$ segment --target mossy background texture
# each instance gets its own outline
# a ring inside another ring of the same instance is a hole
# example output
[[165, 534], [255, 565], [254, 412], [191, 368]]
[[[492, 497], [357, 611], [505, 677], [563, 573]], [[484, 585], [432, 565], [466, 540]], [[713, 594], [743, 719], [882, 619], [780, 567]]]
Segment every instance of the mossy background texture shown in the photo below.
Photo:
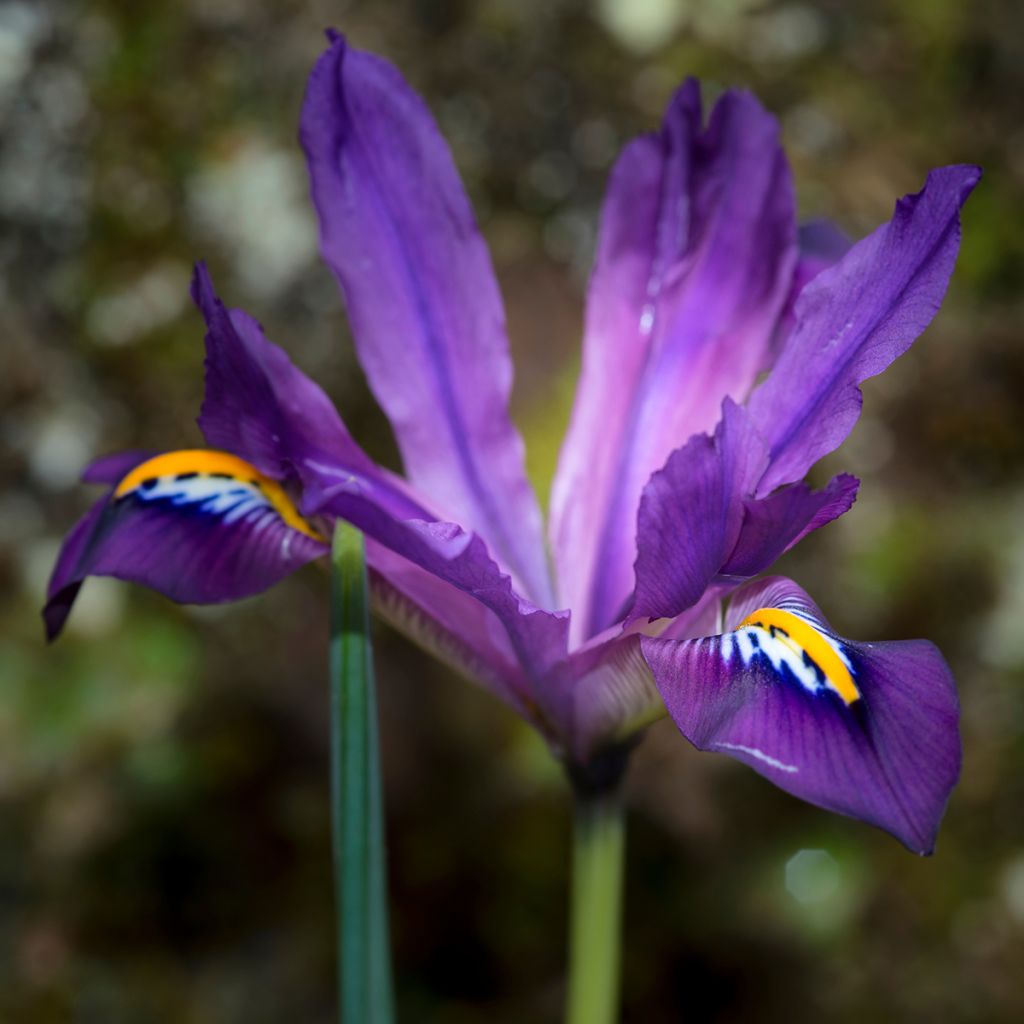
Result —
[[[865, 413], [852, 438], [818, 473], [847, 469], [863, 477], [862, 496], [847, 517], [806, 541], [781, 567], [808, 588], [843, 634], [864, 639], [933, 638], [953, 665], [962, 693], [965, 767], [932, 859], [918, 860], [884, 834], [797, 802], [729, 759], [695, 753], [665, 721], [650, 731], [631, 768], [623, 1020], [629, 1022], [1010, 1022], [1024, 1018], [1024, 272], [1024, 8], [1012, 0], [867, 2], [427, 0], [0, 0], [0, 1019], [7, 1024], [325, 1024], [335, 1018], [328, 801], [327, 573], [310, 567], [262, 597], [220, 609], [181, 608], [136, 587], [91, 580], [61, 642], [47, 650], [37, 610], [59, 541], [93, 495], [75, 479], [89, 457], [120, 449], [194, 447], [202, 380], [202, 322], [187, 300], [191, 261], [205, 257], [226, 300], [247, 309], [335, 399], [353, 433], [376, 457], [395, 467], [395, 445], [355, 363], [336, 286], [319, 261], [296, 126], [305, 79], [330, 24], [395, 61], [427, 98], [448, 137], [493, 252], [506, 303], [517, 372], [514, 405], [539, 491], [546, 496], [578, 371], [582, 306], [602, 190], [613, 156], [628, 137], [654, 128], [672, 88], [688, 73], [704, 78], [710, 96], [731, 83], [751, 87], [781, 120], [805, 218], [828, 216], [857, 237], [889, 217], [895, 197], [917, 190], [934, 164], [978, 161], [987, 175], [965, 211], [963, 251], [943, 313], [910, 354], [865, 389]], [[398, 1000], [403, 1021], [446, 1024], [556, 1022], [562, 1006], [570, 812], [565, 782], [537, 738], [503, 708], [382, 627], [377, 633]]]

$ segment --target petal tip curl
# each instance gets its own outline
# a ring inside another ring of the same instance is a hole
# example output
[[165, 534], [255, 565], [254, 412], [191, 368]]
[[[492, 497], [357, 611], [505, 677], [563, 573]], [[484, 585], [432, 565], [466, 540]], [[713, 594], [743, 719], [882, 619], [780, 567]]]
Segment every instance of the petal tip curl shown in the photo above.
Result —
[[80, 584], [72, 584], [57, 591], [52, 597], [48, 599], [41, 612], [44, 628], [45, 641], [49, 644], [53, 643], [63, 630], [80, 587]]

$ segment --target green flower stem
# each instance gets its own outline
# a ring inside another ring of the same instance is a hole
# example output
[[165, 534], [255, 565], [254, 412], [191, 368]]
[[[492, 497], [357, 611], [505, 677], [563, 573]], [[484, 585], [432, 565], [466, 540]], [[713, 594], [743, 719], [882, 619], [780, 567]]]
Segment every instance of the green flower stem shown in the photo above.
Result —
[[369, 607], [363, 536], [357, 530], [339, 521], [334, 533], [331, 561], [331, 634], [330, 657], [331, 697], [332, 819], [338, 930], [338, 963], [340, 990], [340, 1019], [343, 1024], [391, 1024], [394, 1014], [388, 928], [384, 836], [375, 683], [369, 634]]
[[575, 804], [570, 937], [570, 959], [566, 1024], [614, 1024], [618, 1019], [623, 868], [625, 840], [625, 815], [621, 792], [617, 787], [597, 793], [577, 791]]

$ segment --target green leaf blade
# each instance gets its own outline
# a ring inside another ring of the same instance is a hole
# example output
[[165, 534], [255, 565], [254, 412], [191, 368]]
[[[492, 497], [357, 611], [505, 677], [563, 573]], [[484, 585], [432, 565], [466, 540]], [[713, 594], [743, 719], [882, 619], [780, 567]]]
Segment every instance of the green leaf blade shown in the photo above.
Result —
[[341, 1024], [391, 1024], [394, 1018], [389, 939], [383, 809], [375, 681], [369, 630], [369, 599], [363, 534], [341, 521], [335, 528], [331, 559], [331, 705], [332, 817], [337, 908]]

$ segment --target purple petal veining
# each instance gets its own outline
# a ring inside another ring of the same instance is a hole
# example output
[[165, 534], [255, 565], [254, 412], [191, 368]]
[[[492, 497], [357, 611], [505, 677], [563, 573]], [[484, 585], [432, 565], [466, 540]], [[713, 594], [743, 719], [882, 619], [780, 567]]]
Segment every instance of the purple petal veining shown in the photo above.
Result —
[[766, 365], [796, 258], [794, 202], [789, 168], [779, 143], [777, 122], [748, 93], [728, 92], [716, 104], [707, 127], [703, 127], [699, 85], [689, 80], [670, 102], [660, 133], [631, 141], [614, 168], [603, 210], [597, 258], [589, 290], [581, 382], [552, 493], [550, 533], [562, 599], [573, 609], [575, 638], [590, 636], [617, 620], [632, 589], [639, 499], [647, 480], [691, 434], [713, 428], [724, 396], [742, 399]]
[[392, 423], [410, 481], [429, 496], [444, 515], [481, 534], [497, 557], [537, 602], [551, 606], [551, 588], [543, 551], [540, 512], [525, 474], [523, 444], [507, 413], [512, 377], [502, 303], [489, 258], [447, 147], [424, 103], [388, 62], [351, 48], [338, 36], [320, 60], [310, 78], [302, 114], [301, 139], [307, 155], [314, 202], [320, 219], [322, 253], [341, 285], [360, 361], [377, 398]]

